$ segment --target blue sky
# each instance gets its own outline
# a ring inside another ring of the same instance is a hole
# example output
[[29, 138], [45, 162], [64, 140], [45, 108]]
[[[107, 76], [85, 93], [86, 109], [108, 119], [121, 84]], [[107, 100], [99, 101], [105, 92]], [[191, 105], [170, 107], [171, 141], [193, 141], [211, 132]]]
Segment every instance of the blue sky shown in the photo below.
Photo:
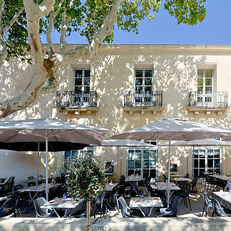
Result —
[[[176, 19], [168, 14], [168, 12], [162, 8], [156, 15], [153, 21], [149, 22], [146, 20], [141, 23], [139, 30], [140, 33], [137, 35], [134, 33], [130, 33], [116, 29], [115, 30], [115, 36], [113, 44], [204, 44], [227, 45], [231, 44], [231, 0], [207, 0], [207, 3], [205, 5], [208, 12], [206, 17], [204, 21], [194, 26], [181, 25], [177, 25]], [[84, 44], [88, 41], [83, 37], [77, 35], [79, 34], [74, 34], [66, 39], [67, 43], [72, 44]], [[53, 35], [52, 39], [54, 43], [59, 43], [59, 36], [57, 32]]]

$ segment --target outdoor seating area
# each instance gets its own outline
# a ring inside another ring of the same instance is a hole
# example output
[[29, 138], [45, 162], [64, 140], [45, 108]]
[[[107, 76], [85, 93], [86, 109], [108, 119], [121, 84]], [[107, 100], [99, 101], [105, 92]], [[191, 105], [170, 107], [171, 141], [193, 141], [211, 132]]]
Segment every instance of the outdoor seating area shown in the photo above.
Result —
[[[91, 200], [91, 217], [97, 218], [127, 218], [131, 217], [136, 218], [155, 218], [153, 219], [168, 217], [213, 217], [217, 216], [222, 217], [227, 216], [231, 216], [231, 196], [229, 190], [231, 183], [228, 181], [229, 177], [221, 175], [211, 175], [211, 178], [220, 179], [226, 182], [226, 187], [217, 186], [206, 180], [206, 184], [196, 184], [194, 179], [189, 183], [185, 180], [170, 182], [170, 193], [169, 206], [167, 206], [168, 202], [167, 195], [167, 182], [157, 182], [149, 176], [145, 180], [141, 180], [140, 176], [130, 176], [126, 178], [122, 175], [120, 183], [106, 183], [105, 193], [100, 193], [97, 197]], [[45, 184], [43, 183], [27, 187], [20, 185], [16, 185], [12, 188], [12, 192], [5, 196], [2, 195], [0, 199], [1, 207], [1, 217], [17, 217], [52, 218], [86, 218], [86, 202], [83, 198], [78, 201], [68, 198], [62, 196], [67, 194], [65, 186], [60, 183], [49, 183], [49, 200], [45, 200]], [[195, 186], [198, 190], [190, 190]], [[5, 179], [5, 183], [9, 181]]]

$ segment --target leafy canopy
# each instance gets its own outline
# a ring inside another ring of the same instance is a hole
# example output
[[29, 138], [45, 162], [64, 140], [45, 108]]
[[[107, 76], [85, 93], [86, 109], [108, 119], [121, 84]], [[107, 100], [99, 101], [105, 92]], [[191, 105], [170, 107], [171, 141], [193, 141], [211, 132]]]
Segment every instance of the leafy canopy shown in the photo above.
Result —
[[[205, 0], [125, 0], [118, 6], [117, 19], [117, 28], [138, 34], [140, 22], [147, 17], [151, 21], [154, 17], [154, 13], [158, 12], [163, 2], [164, 4], [164, 9], [168, 11], [170, 15], [174, 16], [177, 20], [178, 24], [182, 23], [190, 25], [194, 25], [204, 20], [206, 13], [204, 5]], [[114, 0], [65, 0], [60, 8], [60, 0], [56, 0], [53, 9], [59, 12], [55, 18], [54, 25], [54, 29], [61, 33], [62, 23], [64, 19], [68, 19], [67, 31], [66, 36], [70, 36], [72, 32], [79, 32], [80, 36], [85, 36], [90, 43], [97, 32], [102, 25], [105, 18], [111, 10], [113, 5]], [[10, 29], [8, 29], [4, 36], [4, 40], [6, 44], [8, 53], [7, 59], [14, 57], [25, 56], [30, 49], [28, 37], [26, 17], [26, 13], [24, 10]], [[1, 26], [2, 30], [4, 25], [11, 21], [15, 14], [23, 5], [23, 1], [5, 0], [4, 11], [1, 18], [2, 21]], [[40, 21], [40, 29], [39, 33], [46, 33], [49, 24], [49, 17], [43, 17]], [[109, 43], [113, 42], [114, 35], [113, 33], [105, 38], [104, 42]], [[34, 2], [38, 4], [42, 3], [42, 0], [34, 0]], [[1, 0], [0, 3], [4, 2]]]
[[76, 199], [82, 198], [87, 199], [93, 198], [97, 196], [100, 192], [104, 192], [106, 183], [106, 179], [101, 163], [97, 161], [94, 157], [91, 157], [87, 155], [82, 156], [84, 157], [79, 157], [75, 161], [73, 160], [66, 160], [63, 168], [64, 174], [64, 176], [67, 182], [67, 187], [68, 195]]

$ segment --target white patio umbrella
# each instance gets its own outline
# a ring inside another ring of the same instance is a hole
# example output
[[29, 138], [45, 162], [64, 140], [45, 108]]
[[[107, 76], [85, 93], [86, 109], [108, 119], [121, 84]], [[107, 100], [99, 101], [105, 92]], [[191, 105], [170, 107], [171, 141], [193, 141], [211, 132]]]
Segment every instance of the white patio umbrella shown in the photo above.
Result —
[[108, 129], [101, 128], [80, 124], [61, 121], [51, 118], [47, 118], [43, 119], [22, 120], [14, 121], [4, 121], [0, 122], [0, 141], [5, 143], [24, 142], [44, 142], [45, 139], [46, 161], [46, 198], [48, 201], [48, 142], [56, 141], [74, 143], [93, 144], [100, 145], [103, 138]]
[[[168, 179], [170, 179], [170, 149], [172, 140], [191, 140], [198, 139], [213, 138], [227, 136], [231, 136], [231, 130], [227, 128], [206, 124], [194, 122], [183, 120], [176, 118], [170, 118], [166, 119], [162, 119], [158, 121], [153, 122], [138, 128], [120, 133], [109, 138], [110, 139], [137, 139], [160, 140], [169, 140], [169, 145], [168, 168]], [[167, 196], [168, 201], [167, 205], [169, 206], [170, 185], [170, 181], [168, 181], [168, 185]]]
[[119, 151], [119, 147], [155, 147], [154, 145], [146, 143], [141, 141], [135, 140], [104, 140], [101, 142], [101, 146], [113, 147], [117, 147], [117, 169], [116, 180], [118, 183], [118, 167]]

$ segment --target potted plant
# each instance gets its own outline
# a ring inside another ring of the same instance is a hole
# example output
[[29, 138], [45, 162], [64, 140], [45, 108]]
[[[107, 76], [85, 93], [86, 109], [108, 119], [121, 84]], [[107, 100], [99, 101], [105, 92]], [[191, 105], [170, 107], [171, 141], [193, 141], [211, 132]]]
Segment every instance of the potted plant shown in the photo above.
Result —
[[97, 197], [99, 193], [104, 192], [106, 184], [106, 179], [103, 167], [101, 163], [94, 158], [96, 157], [91, 157], [87, 154], [82, 157], [78, 157], [77, 159], [73, 160], [66, 160], [63, 169], [63, 173], [67, 183], [67, 195], [77, 200], [84, 198], [87, 202], [87, 219], [86, 230], [90, 230], [90, 222], [91, 206], [90, 208], [91, 199]]

